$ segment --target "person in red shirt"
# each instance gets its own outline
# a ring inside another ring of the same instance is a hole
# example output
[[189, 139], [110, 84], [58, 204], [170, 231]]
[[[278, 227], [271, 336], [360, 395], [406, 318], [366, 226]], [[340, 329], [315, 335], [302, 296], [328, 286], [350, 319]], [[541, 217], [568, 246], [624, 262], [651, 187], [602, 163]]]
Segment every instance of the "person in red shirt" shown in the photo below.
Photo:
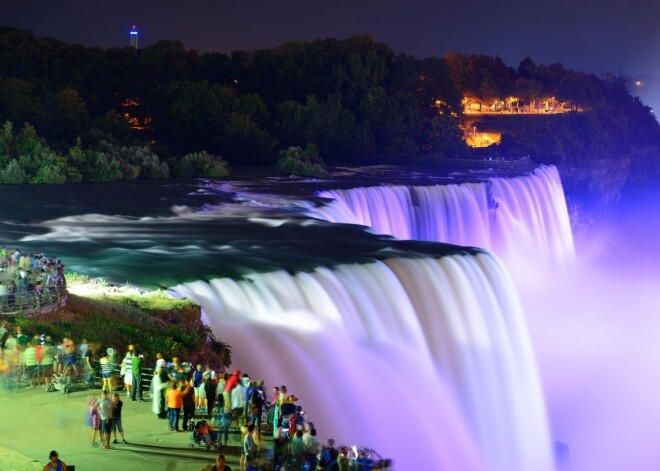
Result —
[[238, 384], [240, 380], [240, 370], [234, 370], [233, 374], [230, 377], [225, 383], [225, 387], [223, 391], [224, 407], [224, 411], [230, 413], [231, 411], [231, 392]]

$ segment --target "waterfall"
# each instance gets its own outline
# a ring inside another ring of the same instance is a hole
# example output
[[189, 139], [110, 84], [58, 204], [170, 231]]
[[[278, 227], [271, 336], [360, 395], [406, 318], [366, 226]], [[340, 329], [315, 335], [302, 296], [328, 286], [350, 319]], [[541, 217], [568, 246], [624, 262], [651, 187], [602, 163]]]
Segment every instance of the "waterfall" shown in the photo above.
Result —
[[309, 210], [310, 215], [333, 222], [359, 224], [371, 227], [375, 232], [394, 236], [398, 238], [441, 242], [486, 248], [495, 252], [512, 268], [520, 260], [528, 261], [532, 257], [552, 266], [564, 266], [574, 255], [573, 242], [563, 190], [557, 169], [553, 166], [541, 166], [528, 175], [510, 178], [491, 178], [486, 182], [423, 186], [386, 186], [320, 191], [318, 195], [332, 200], [329, 204]]
[[234, 365], [271, 385], [287, 384], [290, 392], [296, 394], [323, 438], [333, 437], [345, 444], [365, 444], [394, 459], [396, 470], [440, 469], [444, 471], [549, 471], [553, 469], [548, 428], [540, 385], [522, 312], [513, 286], [497, 258], [486, 252], [438, 257], [395, 258], [363, 264], [345, 264], [292, 274], [284, 271], [248, 274], [240, 280], [225, 278], [179, 284], [174, 290], [201, 305], [215, 334], [232, 345]]

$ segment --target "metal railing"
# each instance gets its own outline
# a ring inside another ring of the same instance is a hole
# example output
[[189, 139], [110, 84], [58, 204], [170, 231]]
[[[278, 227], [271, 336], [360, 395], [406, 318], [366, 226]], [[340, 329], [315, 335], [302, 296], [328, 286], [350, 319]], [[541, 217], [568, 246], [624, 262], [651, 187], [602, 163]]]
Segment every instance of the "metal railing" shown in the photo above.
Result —
[[55, 311], [65, 306], [67, 298], [67, 291], [65, 285], [51, 287], [46, 287], [39, 291], [35, 290], [22, 290], [18, 292], [0, 295], [0, 318], [11, 318], [22, 315], [28, 318], [36, 317], [39, 315]]

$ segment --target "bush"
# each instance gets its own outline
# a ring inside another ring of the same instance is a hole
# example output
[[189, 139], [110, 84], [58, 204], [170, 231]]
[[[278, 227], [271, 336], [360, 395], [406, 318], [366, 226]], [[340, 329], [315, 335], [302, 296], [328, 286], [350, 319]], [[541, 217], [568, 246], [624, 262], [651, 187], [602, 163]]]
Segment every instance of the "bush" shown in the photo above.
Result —
[[286, 174], [292, 174], [304, 176], [319, 177], [325, 177], [329, 174], [323, 161], [319, 156], [317, 148], [314, 144], [308, 144], [304, 150], [300, 147], [290, 147], [279, 152], [280, 158], [276, 165], [277, 170]]
[[0, 173], [0, 184], [21, 184], [25, 182], [27, 177], [26, 173], [20, 165], [15, 159], [12, 159]]
[[200, 177], [217, 178], [229, 176], [230, 171], [228, 163], [218, 156], [209, 153], [205, 151], [191, 153], [186, 155], [175, 164], [174, 170], [175, 176], [182, 177]]
[[67, 178], [63, 170], [57, 165], [48, 164], [39, 168], [36, 175], [30, 182], [37, 184], [62, 184], [67, 182]]

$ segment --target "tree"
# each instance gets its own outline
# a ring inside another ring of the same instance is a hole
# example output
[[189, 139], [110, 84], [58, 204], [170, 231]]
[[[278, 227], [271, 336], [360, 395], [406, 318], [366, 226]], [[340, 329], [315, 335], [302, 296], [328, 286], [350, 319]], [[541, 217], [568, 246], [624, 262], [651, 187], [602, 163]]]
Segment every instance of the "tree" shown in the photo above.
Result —
[[286, 174], [292, 174], [304, 176], [322, 177], [326, 177], [328, 174], [325, 164], [319, 156], [317, 148], [312, 144], [308, 144], [304, 149], [297, 146], [280, 151], [280, 157], [276, 165], [277, 170]]
[[205, 151], [187, 154], [180, 160], [175, 162], [174, 167], [174, 172], [176, 176], [183, 177], [196, 177], [219, 178], [228, 176], [230, 172], [228, 163], [218, 156], [209, 153]]
[[13, 158], [0, 172], [0, 184], [21, 184], [25, 182], [27, 178], [26, 172], [22, 169], [19, 163]]

